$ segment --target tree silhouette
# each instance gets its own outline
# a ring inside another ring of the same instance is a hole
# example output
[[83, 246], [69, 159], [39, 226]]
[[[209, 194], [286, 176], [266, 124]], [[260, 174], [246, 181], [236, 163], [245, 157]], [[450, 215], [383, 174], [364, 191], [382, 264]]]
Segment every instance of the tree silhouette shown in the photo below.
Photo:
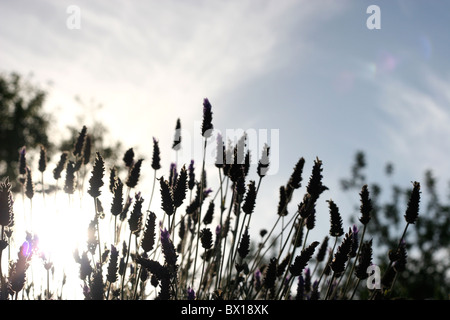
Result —
[[[450, 204], [448, 196], [446, 202], [442, 200], [442, 192], [437, 189], [437, 181], [433, 174], [432, 170], [427, 170], [424, 175], [419, 217], [414, 227], [410, 229], [406, 242], [406, 247], [409, 252], [405, 272], [401, 273], [395, 288], [395, 295], [415, 299], [447, 299], [450, 291], [450, 233]], [[360, 190], [364, 184], [368, 184], [373, 204], [372, 219], [367, 225], [367, 232], [374, 240], [380, 254], [377, 262], [384, 271], [389, 263], [389, 258], [384, 249], [392, 250], [397, 246], [399, 235], [402, 231], [406, 204], [411, 192], [411, 185], [401, 186], [393, 183], [389, 186], [383, 186], [377, 182], [368, 182], [364, 173], [367, 165], [364, 152], [358, 151], [355, 156], [355, 161], [351, 168], [350, 178], [340, 180], [343, 191], [351, 191]], [[385, 174], [390, 178], [394, 173], [394, 166], [391, 162], [385, 166]]]
[[49, 114], [45, 112], [43, 108], [47, 93], [16, 73], [12, 73], [8, 75], [0, 74], [0, 179], [9, 176], [11, 182], [16, 185], [18, 174], [18, 170], [19, 150], [24, 146], [28, 148], [36, 148], [42, 144], [47, 150], [51, 150], [53, 146], [50, 142], [47, 134], [51, 118]]

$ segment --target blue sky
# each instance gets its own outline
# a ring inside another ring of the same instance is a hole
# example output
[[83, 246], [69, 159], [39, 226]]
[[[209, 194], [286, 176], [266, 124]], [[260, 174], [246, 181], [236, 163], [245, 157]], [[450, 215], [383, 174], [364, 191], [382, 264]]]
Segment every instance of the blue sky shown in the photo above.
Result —
[[[75, 117], [84, 111], [74, 99], [77, 95], [89, 106], [101, 104], [104, 108], [89, 111], [89, 117], [103, 119], [110, 129], [112, 138], [121, 140], [125, 147], [134, 147], [140, 155], [150, 159], [153, 135], [161, 141], [163, 161], [174, 160], [170, 149], [176, 118], [180, 117], [187, 134], [194, 135], [195, 122], [201, 121], [202, 101], [207, 96], [213, 105], [214, 126], [222, 131], [229, 129], [279, 129], [278, 154], [279, 170], [263, 182], [259, 207], [263, 216], [275, 215], [278, 198], [278, 187], [286, 182], [299, 156], [306, 159], [304, 178], [306, 184], [316, 155], [323, 161], [324, 183], [331, 188], [321, 200], [336, 199], [337, 205], [349, 206], [348, 198], [339, 193], [339, 179], [348, 176], [355, 151], [362, 150], [367, 153], [369, 182], [382, 180], [384, 166], [389, 160], [396, 166], [395, 181], [409, 187], [410, 181], [421, 180], [425, 169], [432, 168], [439, 177], [439, 183], [446, 187], [449, 176], [448, 159], [450, 152], [450, 44], [448, 40], [450, 3], [443, 1], [274, 1], [267, 0], [223, 1], [31, 1], [19, 0], [0, 2], [0, 72], [33, 73], [33, 80], [49, 89], [47, 106], [60, 120], [55, 129], [64, 133], [63, 124], [73, 124]], [[366, 25], [368, 5], [377, 4], [381, 10], [381, 30], [369, 30]], [[80, 7], [81, 30], [71, 30], [66, 27], [68, 5]], [[317, 221], [328, 229], [328, 213], [324, 211]]]

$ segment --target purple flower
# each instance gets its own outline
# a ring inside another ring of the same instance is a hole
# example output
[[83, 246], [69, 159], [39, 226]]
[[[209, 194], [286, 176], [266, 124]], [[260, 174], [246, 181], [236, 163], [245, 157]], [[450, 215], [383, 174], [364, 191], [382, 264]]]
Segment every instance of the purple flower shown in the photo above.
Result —
[[203, 191], [203, 193], [204, 197], [206, 198], [212, 191], [212, 190], [213, 189], [209, 188]]
[[195, 300], [196, 297], [194, 289], [193, 289], [189, 287], [187, 290], [187, 299], [190, 300]]
[[205, 97], [203, 104], [203, 113], [202, 132], [202, 136], [206, 138], [209, 138], [212, 134], [213, 127], [212, 120], [212, 114], [211, 110], [212, 108], [210, 103], [208, 99], [206, 98]]

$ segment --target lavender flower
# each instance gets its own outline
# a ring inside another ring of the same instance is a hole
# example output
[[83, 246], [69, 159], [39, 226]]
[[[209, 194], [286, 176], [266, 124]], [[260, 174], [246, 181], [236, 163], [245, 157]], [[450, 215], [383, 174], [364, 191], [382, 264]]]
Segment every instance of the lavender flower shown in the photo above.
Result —
[[26, 164], [26, 147], [24, 146], [20, 149], [19, 154], [19, 172], [21, 175], [25, 175], [26, 173], [26, 169], [27, 165]]
[[189, 287], [187, 290], [187, 300], [194, 300], [196, 299], [196, 295], [194, 289], [193, 289]]
[[144, 251], [144, 252], [148, 252], [152, 250], [154, 246], [155, 242], [155, 233], [156, 221], [156, 217], [155, 213], [150, 211], [149, 214], [146, 224], [144, 233], [143, 237], [141, 241], [141, 246]]
[[112, 283], [116, 282], [118, 278], [117, 274], [118, 270], [118, 256], [119, 254], [117, 248], [113, 245], [111, 245], [111, 251], [110, 258], [107, 271], [108, 271], [106, 278], [110, 283]]
[[419, 213], [420, 191], [420, 183], [416, 181], [414, 182], [413, 183], [413, 189], [410, 196], [407, 206], [406, 212], [404, 216], [407, 223], [414, 224], [416, 221], [418, 217]]
[[134, 162], [134, 151], [132, 147], [125, 152], [123, 159], [124, 162], [126, 167], [131, 168], [133, 166]]
[[371, 213], [373, 208], [371, 200], [369, 196], [369, 192], [367, 184], [362, 187], [361, 193], [360, 191], [361, 204], [360, 208], [361, 216], [359, 219], [362, 224], [365, 225], [370, 221], [371, 217]]
[[7, 178], [2, 182], [0, 184], [0, 225], [4, 227], [10, 225], [11, 221], [12, 221], [13, 211], [12, 195], [11, 190], [11, 185], [9, 181], [9, 178]]
[[53, 172], [54, 179], [57, 180], [61, 178], [61, 174], [62, 172], [66, 167], [67, 162], [68, 158], [68, 152], [66, 151], [64, 151], [61, 155], [59, 160]]
[[174, 246], [170, 238], [170, 232], [165, 229], [161, 231], [161, 243], [162, 249], [166, 264], [174, 270], [176, 266], [177, 256]]
[[140, 172], [143, 159], [139, 159], [132, 167], [130, 173], [126, 182], [126, 185], [130, 188], [132, 188], [136, 187], [137, 184], [140, 176]]
[[212, 110], [211, 112], [212, 107], [208, 99], [206, 97], [203, 102], [203, 111], [202, 132], [202, 136], [206, 138], [209, 138], [212, 134], [213, 127], [212, 120]]
[[85, 143], [85, 140], [87, 132], [87, 127], [85, 126], [83, 126], [81, 132], [80, 130], [78, 138], [74, 146], [73, 155], [77, 157], [81, 157], [82, 156]]
[[47, 164], [47, 152], [44, 146], [42, 145], [40, 145], [40, 153], [38, 170], [41, 172], [43, 172], [46, 170]]
[[161, 167], [160, 160], [161, 162], [160, 154], [159, 143], [157, 139], [155, 138], [153, 138], [153, 148], [152, 163], [151, 165], [154, 170], [159, 170]]
[[264, 177], [267, 173], [269, 169], [269, 163], [270, 165], [269, 159], [270, 147], [266, 144], [264, 144], [262, 154], [260, 159], [258, 163], [257, 169], [257, 173], [259, 177]]
[[26, 196], [30, 199], [32, 199], [34, 195], [34, 185], [31, 174], [31, 171], [29, 167], [27, 167], [26, 170], [27, 174], [26, 183], [26, 188], [25, 192]]
[[194, 160], [191, 160], [188, 170], [189, 181], [188, 182], [188, 187], [191, 191], [194, 188], [195, 184], [195, 183]]
[[343, 235], [344, 231], [342, 225], [342, 220], [341, 216], [339, 212], [339, 209], [335, 203], [330, 199], [329, 201], [328, 199], [330, 214], [330, 220], [331, 224], [330, 229], [330, 235], [334, 237], [339, 237]]
[[90, 185], [88, 192], [93, 198], [98, 198], [101, 194], [100, 188], [103, 186], [103, 177], [105, 168], [104, 167], [104, 161], [102, 157], [99, 152], [97, 152], [92, 173], [92, 175], [89, 181]]

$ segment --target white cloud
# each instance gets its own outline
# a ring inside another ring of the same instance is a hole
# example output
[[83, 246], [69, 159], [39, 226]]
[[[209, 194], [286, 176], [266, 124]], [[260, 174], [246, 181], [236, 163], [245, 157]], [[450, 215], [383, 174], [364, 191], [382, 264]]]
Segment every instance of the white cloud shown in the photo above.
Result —
[[448, 165], [448, 156], [450, 152], [450, 125], [450, 96], [447, 91], [450, 84], [450, 78], [443, 78], [425, 71], [424, 84], [419, 87], [397, 80], [385, 82], [380, 103], [388, 118], [382, 126], [388, 141], [389, 149], [398, 161], [402, 162], [397, 164], [404, 170], [416, 173], [417, 178], [421, 178], [424, 170], [431, 169], [436, 173], [448, 177], [449, 172]]

